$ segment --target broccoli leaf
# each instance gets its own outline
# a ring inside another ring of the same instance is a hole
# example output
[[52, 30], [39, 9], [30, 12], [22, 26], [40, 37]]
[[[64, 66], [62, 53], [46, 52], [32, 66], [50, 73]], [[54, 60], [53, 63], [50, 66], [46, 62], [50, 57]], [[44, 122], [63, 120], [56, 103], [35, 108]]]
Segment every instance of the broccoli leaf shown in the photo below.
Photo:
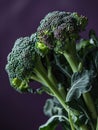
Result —
[[51, 117], [51, 116], [58, 115], [64, 115], [62, 106], [60, 105], [56, 98], [52, 98], [54, 99], [47, 99], [45, 104], [44, 107], [44, 114]]
[[72, 100], [73, 99], [77, 99], [82, 95], [80, 94], [85, 93], [91, 90], [92, 86], [91, 88], [91, 72], [87, 70], [82, 71], [84, 72], [77, 72], [72, 75], [71, 83], [71, 87], [67, 94], [66, 101], [68, 102]]
[[55, 130], [55, 129], [57, 126], [59, 122], [61, 122], [65, 121], [65, 117], [63, 116], [56, 115], [54, 116], [53, 116], [44, 124], [39, 127], [39, 130]]

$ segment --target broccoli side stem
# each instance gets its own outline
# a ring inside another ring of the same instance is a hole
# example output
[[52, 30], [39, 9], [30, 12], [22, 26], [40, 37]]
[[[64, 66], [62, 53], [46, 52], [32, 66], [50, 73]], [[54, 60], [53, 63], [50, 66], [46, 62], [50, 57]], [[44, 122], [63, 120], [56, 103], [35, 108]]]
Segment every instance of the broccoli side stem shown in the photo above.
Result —
[[[55, 78], [54, 77], [53, 75], [52, 77], [54, 78], [51, 78], [52, 72], [51, 74], [48, 74], [42, 63], [40, 59], [39, 59], [36, 65], [35, 66], [37, 67], [34, 68], [34, 72], [36, 76], [35, 80], [36, 78], [36, 82], [37, 81], [44, 85], [45, 86], [49, 88], [52, 93], [58, 100], [67, 112], [68, 110], [66, 103], [65, 105], [65, 100], [64, 100], [62, 95], [59, 91], [57, 86], [57, 82]], [[49, 73], [51, 72], [49, 71], [48, 71]]]
[[89, 92], [85, 93], [83, 95], [84, 100], [86, 104], [87, 108], [89, 108], [89, 110], [91, 113], [92, 118], [96, 120], [97, 119], [97, 115], [96, 110], [94, 104], [94, 103]]
[[57, 84], [57, 80], [56, 79], [52, 73], [52, 67], [49, 60], [47, 56], [46, 57], [47, 65], [47, 69], [48, 77], [54, 86]]
[[49, 78], [48, 79], [47, 73], [43, 73], [41, 69], [37, 67], [35, 70], [36, 74], [38, 75], [41, 80], [43, 84], [44, 85], [49, 88], [52, 93], [58, 100], [67, 112], [68, 110], [67, 105], [66, 105], [64, 100], [62, 96], [58, 90], [57, 86], [56, 88], [57, 84], [56, 83], [54, 87], [54, 85]]
[[64, 86], [60, 85], [58, 87], [59, 92], [62, 94], [64, 101], [66, 98], [66, 94]]
[[64, 53], [64, 55], [69, 64], [71, 68], [74, 73], [78, 71], [78, 66], [79, 64], [76, 59], [78, 59], [74, 56], [66, 53]]
[[70, 111], [68, 114], [70, 124], [71, 130], [75, 130], [74, 125], [72, 118], [70, 114]]
[[[91, 116], [94, 121], [97, 119], [97, 114], [94, 103], [91, 96], [89, 92], [85, 93], [84, 92], [83, 97], [84, 101], [89, 111]], [[69, 55], [71, 54], [64, 53], [64, 55], [69, 64], [71, 68], [74, 73], [79, 71], [78, 66], [79, 66], [79, 62], [76, 60], [78, 59], [76, 55], [75, 56], [73, 55]]]

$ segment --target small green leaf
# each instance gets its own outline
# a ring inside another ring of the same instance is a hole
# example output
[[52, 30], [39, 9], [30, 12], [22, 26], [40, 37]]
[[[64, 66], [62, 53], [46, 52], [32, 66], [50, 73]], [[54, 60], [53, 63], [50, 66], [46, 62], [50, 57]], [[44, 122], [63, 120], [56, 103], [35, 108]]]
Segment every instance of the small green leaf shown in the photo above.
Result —
[[53, 114], [53, 112], [54, 104], [52, 99], [47, 99], [45, 104], [44, 107], [44, 111], [45, 115], [52, 116]]
[[64, 116], [60, 116], [56, 115], [57, 116], [52, 116], [45, 124], [40, 126], [39, 129], [40, 130], [55, 130], [55, 129], [57, 126], [59, 122], [65, 121], [65, 117]]
[[68, 92], [67, 94], [66, 101], [68, 102], [72, 100], [73, 99], [77, 99], [82, 95], [80, 94], [85, 93], [91, 90], [91, 73], [87, 70], [82, 71], [84, 72], [77, 72], [72, 75], [71, 83], [71, 87]]
[[47, 99], [45, 104], [44, 107], [44, 114], [50, 117], [56, 115], [63, 115], [63, 110], [59, 103], [56, 101], [55, 100], [57, 99], [54, 98], [52, 99]]

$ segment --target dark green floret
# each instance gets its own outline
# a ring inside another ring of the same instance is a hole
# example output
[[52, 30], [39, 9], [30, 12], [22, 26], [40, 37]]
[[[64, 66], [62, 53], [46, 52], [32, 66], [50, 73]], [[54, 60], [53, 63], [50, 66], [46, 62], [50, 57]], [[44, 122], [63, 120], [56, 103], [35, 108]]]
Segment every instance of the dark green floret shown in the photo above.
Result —
[[[87, 26], [87, 21], [88, 21], [86, 17], [78, 14], [79, 13], [73, 12], [75, 13], [67, 12], [54, 11], [45, 16], [45, 17], [40, 23], [40, 25], [37, 30], [37, 38], [40, 43], [41, 44], [44, 45], [49, 48], [48, 49], [52, 50], [56, 53], [64, 55], [64, 56], [67, 60], [72, 68], [73, 71], [76, 72], [79, 64], [77, 59], [76, 63], [73, 66], [73, 63], [74, 57], [78, 57], [76, 55], [76, 43], [78, 39], [79, 41], [80, 36], [80, 32], [85, 30], [86, 24]], [[42, 46], [40, 44], [39, 49], [42, 48], [40, 47]]]
[[45, 17], [40, 23], [40, 25], [37, 30], [37, 34], [39, 39], [43, 44], [43, 42], [50, 48], [54, 47], [56, 46], [56, 42], [59, 41], [65, 41], [69, 39], [67, 38], [74, 39], [78, 39], [79, 37], [79, 32], [83, 31], [84, 30], [86, 25], [87, 25], [87, 18], [83, 16], [76, 13], [66, 12], [55, 11], [53, 12], [52, 12], [45, 16]]

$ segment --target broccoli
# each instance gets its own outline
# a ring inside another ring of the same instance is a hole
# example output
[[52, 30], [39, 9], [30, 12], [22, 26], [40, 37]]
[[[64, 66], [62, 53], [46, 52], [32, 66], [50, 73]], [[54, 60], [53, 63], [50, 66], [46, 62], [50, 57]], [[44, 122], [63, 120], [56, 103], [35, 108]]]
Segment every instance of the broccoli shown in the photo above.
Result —
[[7, 61], [8, 59], [8, 62], [6, 66], [6, 70], [8, 74], [10, 81], [11, 85], [19, 91], [27, 91], [29, 87], [28, 83], [30, 78], [31, 78], [31, 76], [33, 72], [32, 68], [34, 65], [34, 64], [33, 60], [35, 59], [34, 44], [34, 43], [30, 41], [29, 37], [24, 37], [26, 38], [21, 38], [17, 39], [12, 50], [8, 56]]
[[[35, 48], [36, 36], [37, 35], [33, 34], [32, 38], [26, 37], [17, 39], [12, 50], [8, 56], [8, 59], [7, 57], [8, 62], [6, 66], [6, 70], [8, 74], [10, 81], [11, 85], [17, 90], [22, 92], [23, 90], [23, 92], [28, 91], [30, 91], [29, 82], [33, 80], [37, 81], [41, 83], [44, 83], [41, 81], [45, 80], [43, 79], [42, 78], [44, 74], [46, 78], [46, 73], [47, 73], [41, 61], [41, 59], [40, 55], [37, 54]], [[45, 82], [44, 85], [46, 85]]]
[[[55, 86], [57, 83], [55, 76], [52, 73], [52, 67], [50, 63], [48, 61], [48, 57], [47, 55], [41, 56], [38, 50], [37, 51], [36, 38], [36, 34], [34, 34], [30, 37], [26, 37], [17, 39], [12, 50], [8, 56], [7, 60], [8, 62], [6, 66], [6, 70], [8, 74], [11, 86], [15, 88], [17, 91], [22, 92], [32, 92], [32, 89], [29, 84], [32, 81], [36, 81], [42, 84], [43, 85], [42, 89], [43, 89], [49, 93], [50, 93], [51, 89], [58, 89]], [[35, 88], [33, 92], [36, 92], [36, 90]], [[51, 93], [53, 93], [52, 91]]]
[[[93, 130], [98, 128], [97, 115], [98, 111], [97, 110], [97, 100], [96, 96], [98, 83], [97, 81], [98, 77], [98, 52], [97, 54], [98, 48], [98, 38], [94, 30], [89, 30], [89, 39], [85, 39], [81, 37], [80, 33], [85, 30], [88, 20], [85, 16], [80, 15], [75, 12], [71, 13], [71, 12], [58, 11], [54, 11], [45, 16], [45, 18], [40, 22], [40, 26], [38, 27], [36, 32], [29, 37], [22, 37], [16, 40], [14, 45], [11, 51], [8, 56], [7, 61], [6, 70], [8, 74], [11, 86], [15, 89], [20, 92], [25, 92], [36, 93], [41, 94], [43, 91], [54, 97], [52, 101], [52, 99], [47, 100], [46, 104], [44, 108], [44, 113], [47, 115], [52, 116], [46, 124], [39, 127], [39, 130], [43, 129], [47, 129], [47, 130], [51, 128], [55, 129], [56, 123], [60, 122], [64, 124], [64, 129], [81, 129], [86, 130], [91, 129]], [[37, 89], [31, 86], [31, 81], [38, 81], [42, 86]], [[94, 97], [95, 103], [93, 101], [92, 97]]]
[[[63, 55], [68, 63], [73, 73], [81, 72], [83, 69], [83, 58], [81, 61], [81, 57], [78, 55], [77, 51], [76, 44], [80, 39], [81, 38], [80, 33], [85, 30], [86, 26], [88, 22], [88, 20], [85, 16], [79, 15], [79, 14], [75, 12], [71, 13], [72, 12], [66, 12], [54, 11], [45, 16], [45, 17], [42, 21], [41, 19], [40, 25], [37, 29], [37, 35], [38, 43], [37, 41], [38, 46], [40, 43], [40, 47], [39, 45], [38, 47], [40, 51], [44, 43], [44, 45], [49, 48], [47, 49], [50, 50], [54, 51], [55, 54], [59, 55]], [[93, 118], [96, 118], [96, 112], [94, 104], [92, 103], [92, 107], [93, 106], [89, 111], [94, 111], [94, 113], [92, 115]], [[85, 93], [83, 94], [85, 102], [88, 97], [91, 97], [88, 91], [85, 95]], [[95, 37], [92, 38], [95, 40]], [[90, 99], [91, 103], [92, 101], [91, 100], [93, 99]], [[89, 106], [86, 103], [87, 107]], [[44, 49], [46, 50], [45, 46]], [[86, 42], [87, 44], [87, 41]]]
[[[59, 90], [58, 84], [59, 86], [59, 84], [56, 78], [53, 73], [52, 68], [52, 66], [50, 60], [51, 51], [42, 51], [45, 49], [47, 50], [47, 47], [39, 49], [38, 46], [38, 40], [36, 36], [36, 32], [35, 34], [32, 34], [31, 37], [26, 37], [17, 39], [14, 45], [12, 50], [8, 56], [7, 61], [6, 70], [8, 74], [11, 86], [16, 89], [16, 90], [20, 92], [24, 92], [39, 93], [44, 91], [49, 94], [53, 96], [57, 97], [58, 100], [67, 111], [67, 107], [64, 100], [63, 101], [63, 97]], [[37, 89], [30, 87], [30, 82], [32, 81], [36, 81], [40, 83], [41, 83], [42, 87], [41, 87], [38, 89]], [[42, 54], [44, 55], [41, 55]]]
[[59, 54], [63, 54], [68, 61], [70, 65], [71, 66], [73, 71], [75, 72], [77, 71], [76, 66], [78, 69], [78, 60], [77, 62], [73, 64], [74, 57], [76, 57], [76, 42], [80, 37], [79, 33], [84, 30], [87, 24], [87, 18], [74, 12], [75, 13], [67, 12], [54, 11], [45, 16], [45, 17], [40, 23], [40, 25], [37, 30], [37, 37], [39, 42], [36, 44], [40, 44], [39, 48], [41, 48], [41, 43], [43, 47], [43, 44], [49, 48], [47, 49], [53, 50], [57, 53]]
[[56, 46], [55, 44], [57, 43], [53, 43], [54, 40], [65, 41], [69, 38], [72, 39], [78, 39], [79, 37], [79, 32], [80, 32], [85, 29], [85, 27], [87, 24], [87, 18], [83, 16], [76, 13], [65, 12], [55, 11], [53, 12], [52, 12], [47, 15], [46, 16], [42, 21], [41, 19], [40, 25], [37, 30], [37, 34], [40, 41], [43, 42], [51, 48]]

